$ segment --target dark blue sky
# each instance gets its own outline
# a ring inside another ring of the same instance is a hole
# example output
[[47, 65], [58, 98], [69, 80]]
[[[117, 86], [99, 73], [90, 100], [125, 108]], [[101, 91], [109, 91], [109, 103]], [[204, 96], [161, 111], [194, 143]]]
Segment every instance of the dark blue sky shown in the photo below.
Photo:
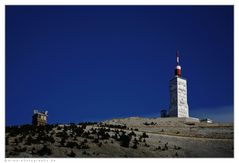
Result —
[[6, 125], [31, 123], [33, 108], [38, 108], [49, 111], [49, 123], [62, 123], [86, 121], [97, 121], [119, 117], [138, 116], [159, 116], [160, 110], [169, 107], [169, 81], [174, 75], [176, 49], [180, 50], [180, 59], [183, 77], [187, 78], [188, 86], [188, 102], [191, 116], [208, 117], [218, 121], [233, 121], [233, 6], [227, 6], [47, 6], [6, 6]]

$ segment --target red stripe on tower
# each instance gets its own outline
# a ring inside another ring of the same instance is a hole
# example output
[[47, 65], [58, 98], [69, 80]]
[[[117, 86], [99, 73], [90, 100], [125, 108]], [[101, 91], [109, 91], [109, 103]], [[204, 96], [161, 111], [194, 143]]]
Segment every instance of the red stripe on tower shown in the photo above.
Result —
[[179, 64], [179, 50], [177, 50], [176, 53], [176, 60], [177, 64], [175, 70], [175, 76], [176, 76], [180, 77], [181, 75], [181, 66]]

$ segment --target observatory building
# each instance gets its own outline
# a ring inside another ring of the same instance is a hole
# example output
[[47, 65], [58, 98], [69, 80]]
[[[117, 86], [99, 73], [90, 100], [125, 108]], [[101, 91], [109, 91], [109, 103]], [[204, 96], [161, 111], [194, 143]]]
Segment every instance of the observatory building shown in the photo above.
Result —
[[48, 111], [40, 112], [37, 110], [32, 111], [34, 112], [33, 116], [32, 117], [32, 125], [37, 126], [46, 125], [47, 123], [47, 121]]
[[189, 110], [187, 100], [187, 80], [181, 76], [182, 72], [181, 70], [181, 66], [179, 64], [179, 52], [177, 49], [176, 56], [176, 65], [174, 78], [170, 80], [170, 100], [169, 113], [169, 117], [189, 117]]

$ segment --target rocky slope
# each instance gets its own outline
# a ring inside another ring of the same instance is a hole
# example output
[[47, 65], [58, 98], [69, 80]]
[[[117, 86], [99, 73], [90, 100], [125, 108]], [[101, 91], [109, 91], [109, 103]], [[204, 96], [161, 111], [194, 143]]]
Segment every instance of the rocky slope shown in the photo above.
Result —
[[6, 127], [6, 157], [45, 157], [57, 158], [64, 157], [233, 157], [233, 150], [234, 146], [233, 135], [233, 124], [222, 124], [212, 123], [214, 124], [200, 123], [196, 119], [178, 118], [150, 118], [130, 117], [132, 118], [118, 119], [114, 119], [98, 123], [87, 123], [59, 125], [49, 125], [36, 127], [29, 125]]

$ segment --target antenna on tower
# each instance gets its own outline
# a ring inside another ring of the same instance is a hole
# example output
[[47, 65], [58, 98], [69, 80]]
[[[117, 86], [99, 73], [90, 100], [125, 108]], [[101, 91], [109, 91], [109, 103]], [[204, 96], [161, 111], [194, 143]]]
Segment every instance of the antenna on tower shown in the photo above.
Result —
[[179, 64], [179, 50], [177, 48], [176, 53], [176, 60], [178, 66]]
[[181, 75], [181, 66], [179, 64], [179, 51], [177, 48], [176, 53], [176, 65], [175, 72], [175, 76], [180, 77]]

